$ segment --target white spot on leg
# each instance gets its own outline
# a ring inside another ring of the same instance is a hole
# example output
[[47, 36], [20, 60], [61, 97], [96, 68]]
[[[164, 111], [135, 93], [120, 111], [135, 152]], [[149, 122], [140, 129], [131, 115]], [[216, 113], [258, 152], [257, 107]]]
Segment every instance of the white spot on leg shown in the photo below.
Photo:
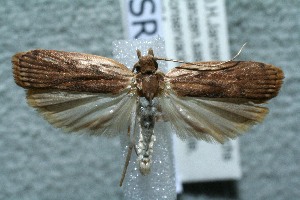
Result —
[[142, 175], [146, 175], [150, 173], [151, 165], [151, 160], [148, 158], [144, 158], [140, 160], [140, 171]]

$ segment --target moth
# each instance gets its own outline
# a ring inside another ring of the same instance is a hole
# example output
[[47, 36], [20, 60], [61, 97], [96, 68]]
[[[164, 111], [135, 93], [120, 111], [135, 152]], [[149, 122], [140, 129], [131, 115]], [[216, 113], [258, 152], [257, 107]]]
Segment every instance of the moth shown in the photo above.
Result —
[[[62, 128], [65, 132], [80, 132], [111, 137], [127, 132], [130, 142], [120, 185], [121, 186], [124, 179], [132, 151], [136, 152], [140, 171], [143, 176], [149, 174], [151, 166], [151, 161], [155, 139], [154, 126], [157, 121], [169, 121], [180, 138], [193, 137], [200, 140], [222, 142], [236, 137], [247, 130], [253, 125], [262, 121], [268, 112], [268, 108], [262, 105], [277, 95], [283, 82], [284, 75], [281, 69], [270, 64], [250, 61], [235, 61], [231, 60], [223, 62], [214, 61], [204, 62], [184, 63], [165, 74], [159, 70], [157, 60], [175, 61], [154, 56], [153, 49], [148, 49], [148, 55], [142, 56], [141, 52], [137, 50], [138, 60], [131, 70], [122, 64], [112, 59], [89, 54], [51, 50], [34, 50], [15, 54], [12, 58], [14, 79], [17, 85], [27, 89], [27, 99], [29, 104], [40, 112], [46, 120], [56, 127]], [[136, 136], [140, 139], [136, 142]]]

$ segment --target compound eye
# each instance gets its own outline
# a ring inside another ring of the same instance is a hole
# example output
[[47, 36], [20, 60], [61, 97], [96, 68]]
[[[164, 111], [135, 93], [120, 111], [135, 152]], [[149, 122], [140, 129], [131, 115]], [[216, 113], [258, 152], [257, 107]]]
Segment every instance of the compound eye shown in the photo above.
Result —
[[139, 63], [139, 62], [135, 64], [132, 71], [134, 72], [134, 69], [136, 72], [140, 72], [141, 68], [140, 64]]
[[158, 67], [158, 64], [156, 60], [154, 60], [154, 65], [157, 71]]

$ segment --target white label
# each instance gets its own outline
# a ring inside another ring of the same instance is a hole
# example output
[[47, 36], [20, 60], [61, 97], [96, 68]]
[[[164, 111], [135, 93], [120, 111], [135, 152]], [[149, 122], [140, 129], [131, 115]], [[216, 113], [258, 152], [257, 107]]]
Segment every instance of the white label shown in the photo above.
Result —
[[[223, 0], [205, 0], [201, 1], [195, 0], [164, 0], [163, 9], [163, 14], [165, 35], [166, 49], [168, 58], [173, 58], [189, 61], [226, 60], [230, 59], [229, 50], [225, 6]], [[238, 144], [237, 140], [227, 142], [223, 145], [207, 143], [202, 141], [198, 141], [192, 138], [182, 141], [174, 136], [174, 147], [177, 178], [183, 182], [191, 182], [228, 179], [239, 179], [241, 176], [241, 172], [239, 156]]]
[[162, 29], [163, 25], [162, 24], [161, 9], [162, 11], [161, 4], [161, 0], [121, 0], [121, 4], [123, 13], [123, 22], [124, 26], [125, 38], [130, 39], [137, 39], [141, 38], [145, 39], [152, 38], [157, 35], [162, 36], [163, 32]]
[[[165, 36], [166, 49], [168, 58], [179, 59], [189, 61], [230, 60], [226, 17], [224, 0], [157, 0], [120, 0], [123, 12], [123, 16], [125, 35], [126, 39], [148, 38], [158, 36]], [[237, 140], [227, 142], [223, 145], [206, 143], [202, 141], [198, 141], [192, 138], [182, 141], [175, 136], [174, 139], [174, 149], [176, 170], [177, 186], [178, 192], [182, 182], [195, 182], [213, 180], [238, 179], [241, 177], [241, 172], [239, 156], [238, 144]], [[169, 68], [179, 65], [174, 63], [168, 62]]]

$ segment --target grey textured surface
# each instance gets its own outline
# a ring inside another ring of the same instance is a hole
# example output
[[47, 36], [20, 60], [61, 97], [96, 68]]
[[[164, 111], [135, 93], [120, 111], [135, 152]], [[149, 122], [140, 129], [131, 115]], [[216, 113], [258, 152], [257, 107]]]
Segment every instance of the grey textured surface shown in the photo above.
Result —
[[241, 59], [252, 60], [252, 59], [274, 64], [281, 67], [285, 73], [285, 80], [281, 91], [278, 97], [272, 100], [269, 104], [270, 112], [263, 124], [256, 127], [250, 133], [241, 137], [241, 154], [243, 177], [239, 184], [240, 193], [241, 199], [300, 199], [300, 149], [299, 144], [300, 140], [299, 136], [300, 128], [300, 75], [299, 60], [300, 50], [300, 1], [250, 1], [244, 0], [237, 3], [227, 2], [227, 8], [229, 23], [229, 30], [232, 53], [238, 50], [241, 42], [248, 42], [247, 48], [242, 54]]
[[[0, 117], [0, 199], [75, 199], [122, 199], [122, 191], [117, 187], [122, 163], [119, 163], [121, 150], [118, 139], [111, 139], [61, 134], [60, 130], [53, 128], [25, 103], [25, 91], [15, 85], [12, 77], [10, 59], [15, 52], [38, 48], [53, 49], [84, 52], [112, 57], [112, 40], [122, 39], [121, 16], [118, 1], [108, 0], [73, 1], [33, 0], [21, 1], [13, 0], [7, 1], [3, 0], [0, 6]], [[300, 195], [300, 139], [298, 135], [300, 131], [300, 71], [299, 67], [300, 43], [300, 1], [250, 0], [226, 1], [229, 26], [229, 32], [232, 54], [236, 53], [244, 41], [249, 43], [239, 58], [245, 60], [255, 60], [275, 64], [283, 68], [286, 78], [281, 92], [278, 97], [269, 103], [270, 113], [263, 124], [257, 126], [249, 133], [241, 137], [241, 154], [243, 177], [239, 184], [239, 199], [298, 199]], [[181, 199], [210, 199], [207, 197], [200, 197], [184, 194]]]

